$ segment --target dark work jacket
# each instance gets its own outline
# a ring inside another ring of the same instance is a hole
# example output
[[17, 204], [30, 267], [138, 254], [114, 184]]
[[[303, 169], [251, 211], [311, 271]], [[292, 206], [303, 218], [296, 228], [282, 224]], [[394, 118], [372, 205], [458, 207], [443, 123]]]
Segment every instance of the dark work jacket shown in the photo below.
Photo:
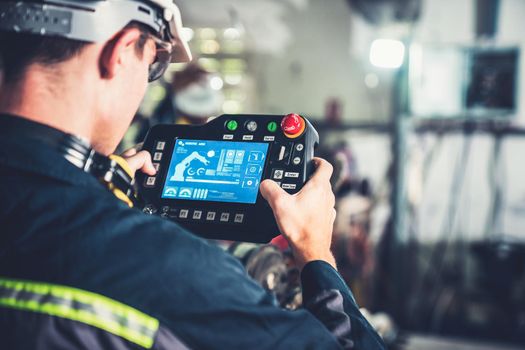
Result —
[[93, 177], [72, 165], [50, 146], [12, 130], [12, 125], [41, 129], [42, 133], [59, 131], [15, 117], [0, 116], [0, 347], [7, 349], [262, 349], [383, 349], [382, 341], [360, 313], [351, 293], [335, 269], [325, 262], [311, 262], [303, 269], [302, 276], [305, 309], [293, 312], [279, 309], [274, 298], [251, 280], [240, 263], [222, 250], [191, 234], [173, 222], [146, 215], [137, 209], [131, 209], [118, 200]]

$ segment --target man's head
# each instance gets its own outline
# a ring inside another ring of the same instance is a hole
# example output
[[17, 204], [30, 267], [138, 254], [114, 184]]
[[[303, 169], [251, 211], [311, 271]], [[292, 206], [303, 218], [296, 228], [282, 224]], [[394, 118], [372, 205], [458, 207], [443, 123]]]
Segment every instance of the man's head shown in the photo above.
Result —
[[[179, 10], [168, 0], [125, 0], [65, 1], [70, 6], [24, 2], [24, 8], [20, 10], [18, 3], [0, 0], [0, 55], [3, 61], [3, 85], [0, 100], [0, 107], [10, 104], [21, 105], [41, 100], [51, 95], [57, 98], [63, 97], [63, 104], [78, 104], [79, 108], [88, 109], [91, 116], [89, 138], [97, 149], [105, 153], [113, 151], [123, 135], [135, 113], [144, 94], [148, 81], [159, 77], [169, 63], [173, 61], [187, 61], [190, 57], [187, 45], [178, 37], [181, 26]], [[81, 91], [83, 96], [76, 96], [72, 102], [69, 98]], [[27, 95], [31, 96], [31, 101], [22, 100]]]

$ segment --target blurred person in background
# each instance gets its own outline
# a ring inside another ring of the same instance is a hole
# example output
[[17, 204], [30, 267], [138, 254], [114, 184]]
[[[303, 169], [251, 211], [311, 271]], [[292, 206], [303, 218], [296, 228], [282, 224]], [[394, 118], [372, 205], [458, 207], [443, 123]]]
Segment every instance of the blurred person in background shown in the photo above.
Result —
[[152, 125], [159, 124], [171, 124], [198, 125], [205, 124], [210, 117], [216, 116], [221, 113], [224, 97], [221, 89], [217, 89], [213, 84], [214, 75], [210, 73], [197, 64], [191, 63], [182, 70], [174, 74], [173, 80], [168, 88], [166, 97], [159, 105], [152, 117], [151, 121]]
[[157, 106], [150, 118], [141, 113], [137, 113], [130, 128], [125, 136], [123, 143], [119, 148], [121, 150], [127, 149], [143, 142], [149, 129], [155, 125], [160, 124], [169, 124], [200, 125], [205, 124], [210, 118], [220, 114], [224, 100], [224, 96], [220, 88], [218, 88], [213, 84], [213, 80], [219, 78], [207, 71], [199, 65], [195, 63], [190, 63], [182, 70], [174, 73], [172, 81], [166, 85], [166, 96]]

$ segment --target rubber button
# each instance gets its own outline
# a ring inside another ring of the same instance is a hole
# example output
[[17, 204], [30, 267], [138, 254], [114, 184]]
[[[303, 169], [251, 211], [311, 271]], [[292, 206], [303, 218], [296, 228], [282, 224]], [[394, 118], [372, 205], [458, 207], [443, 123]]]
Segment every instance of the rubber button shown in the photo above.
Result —
[[250, 132], [254, 132], [256, 131], [258, 127], [257, 122], [253, 121], [248, 121], [246, 124], [246, 129]]
[[306, 125], [305, 121], [302, 117], [297, 114], [288, 114], [282, 119], [281, 127], [285, 135], [290, 138], [295, 138], [300, 136], [304, 132]]
[[272, 133], [276, 131], [278, 127], [278, 124], [275, 122], [270, 122], [267, 127], [267, 130]]
[[226, 125], [227, 130], [232, 131], [236, 131], [238, 128], [238, 122], [234, 120], [231, 120], [227, 122]]

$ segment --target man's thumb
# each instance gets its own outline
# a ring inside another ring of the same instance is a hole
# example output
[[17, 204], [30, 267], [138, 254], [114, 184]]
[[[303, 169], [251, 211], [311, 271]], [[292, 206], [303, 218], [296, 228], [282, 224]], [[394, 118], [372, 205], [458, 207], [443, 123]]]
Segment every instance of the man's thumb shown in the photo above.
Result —
[[272, 208], [275, 208], [276, 203], [283, 198], [288, 195], [277, 183], [271, 180], [266, 180], [261, 183], [260, 190], [261, 194], [268, 202]]
[[156, 171], [152, 163], [151, 155], [146, 151], [141, 151], [136, 154], [130, 157], [126, 158], [129, 165], [133, 172], [140, 170], [148, 175], [155, 175]]

